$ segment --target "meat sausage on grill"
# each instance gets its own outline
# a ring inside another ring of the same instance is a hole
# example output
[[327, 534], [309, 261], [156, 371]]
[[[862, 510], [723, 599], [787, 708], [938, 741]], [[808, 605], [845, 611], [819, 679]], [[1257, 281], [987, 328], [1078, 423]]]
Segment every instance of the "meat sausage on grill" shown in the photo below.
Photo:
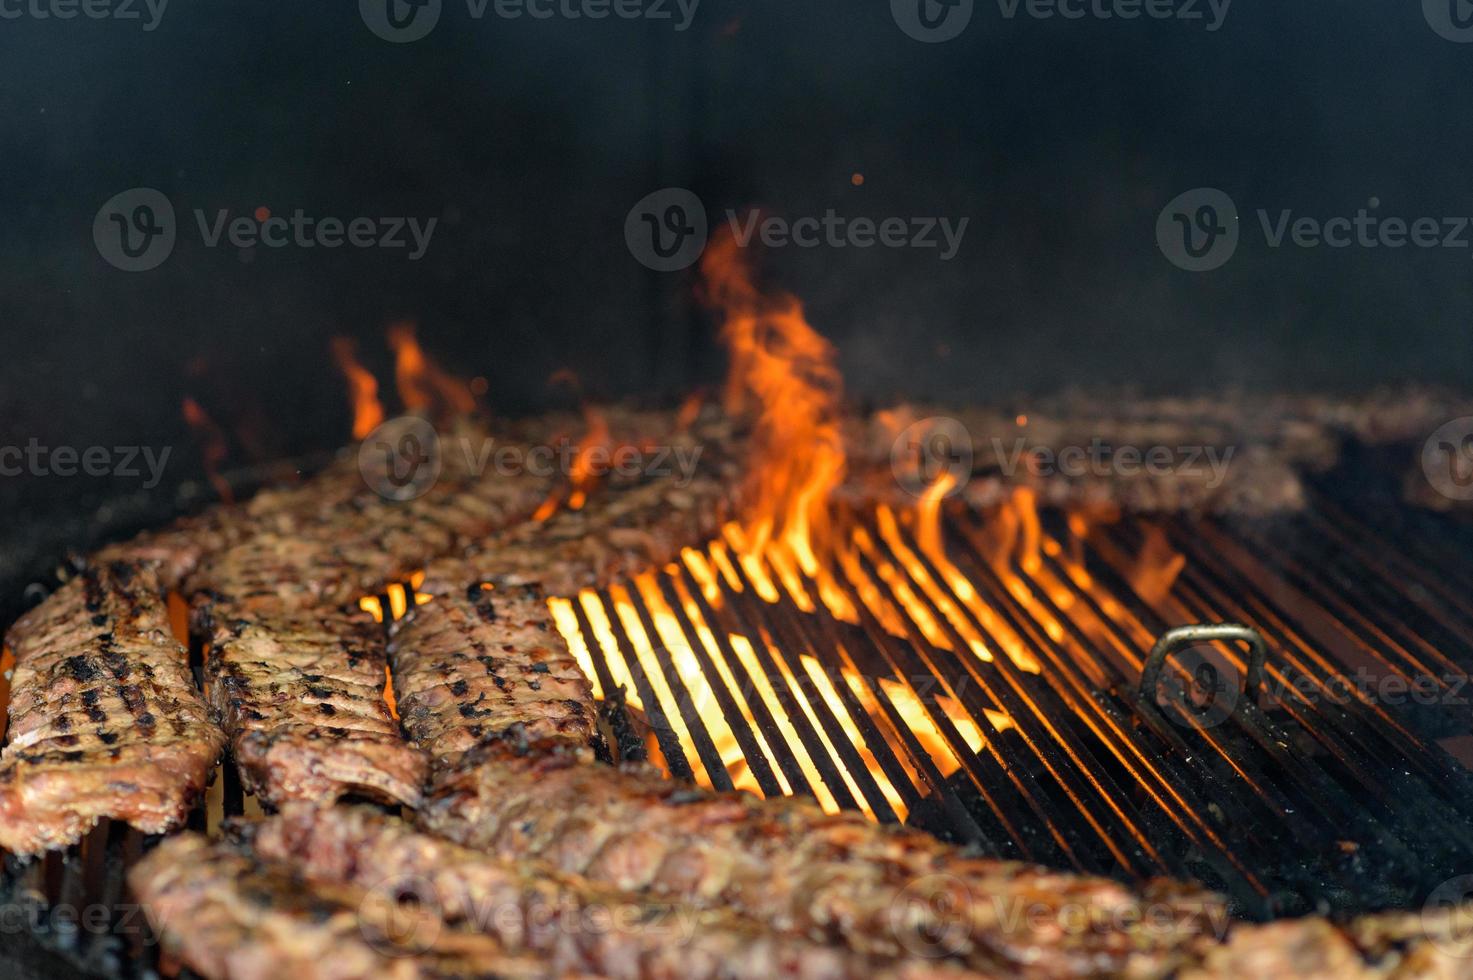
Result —
[[88, 568], [13, 626], [7, 637], [17, 661], [11, 694], [9, 742], [0, 760], [0, 847], [25, 855], [75, 844], [103, 817], [122, 820], [152, 834], [177, 829], [202, 792], [225, 741], [195, 689], [185, 649], [172, 634], [159, 579], [153, 569], [119, 563]]
[[976, 970], [1027, 976], [1163, 976], [1175, 967], [1190, 944], [1226, 915], [1218, 898], [1194, 889], [1162, 884], [1141, 895], [1113, 881], [1066, 874], [1014, 862], [976, 859], [921, 832], [877, 826], [857, 813], [827, 814], [806, 801], [707, 792], [666, 780], [653, 770], [588, 764], [578, 753], [492, 741], [469, 753], [456, 771], [441, 774], [418, 817], [422, 826], [471, 848], [506, 858], [539, 859], [623, 890], [639, 891], [701, 907], [729, 909], [772, 927], [839, 943], [866, 955], [938, 954]]

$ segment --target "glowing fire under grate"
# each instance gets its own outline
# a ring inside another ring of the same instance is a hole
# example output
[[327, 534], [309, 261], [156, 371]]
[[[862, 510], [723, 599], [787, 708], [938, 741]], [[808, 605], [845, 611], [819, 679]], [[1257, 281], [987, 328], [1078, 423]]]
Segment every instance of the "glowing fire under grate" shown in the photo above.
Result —
[[[1248, 912], [1392, 903], [1468, 864], [1473, 837], [1462, 815], [1473, 798], [1468, 771], [1452, 756], [1473, 729], [1455, 691], [1473, 661], [1473, 609], [1433, 536], [1404, 541], [1393, 559], [1380, 558], [1373, 527], [1337, 510], [1303, 517], [1290, 536], [1214, 522], [1085, 519], [1035, 511], [1026, 497], [998, 513], [893, 511], [836, 514], [836, 570], [812, 575], [776, 541], [754, 556], [737, 526], [657, 573], [549, 602], [557, 624], [617, 722], [618, 751], [710, 788], [811, 796], [827, 810], [857, 809], [880, 821], [907, 821], [1004, 856], [1139, 878], [1163, 874], [1199, 878], [1234, 895]], [[1231, 712], [1144, 697], [1137, 689], [1147, 653], [1161, 632], [1181, 623], [1249, 622], [1268, 640], [1267, 695], [1240, 697], [1244, 650], [1214, 646]], [[1395, 678], [1443, 696], [1401, 700], [1384, 696]]]

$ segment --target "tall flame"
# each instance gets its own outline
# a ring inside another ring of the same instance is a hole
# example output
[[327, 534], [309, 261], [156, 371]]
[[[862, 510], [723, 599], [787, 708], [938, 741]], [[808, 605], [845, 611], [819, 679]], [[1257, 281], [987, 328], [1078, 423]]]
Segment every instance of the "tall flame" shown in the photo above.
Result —
[[763, 294], [757, 289], [730, 233], [711, 242], [701, 262], [706, 301], [725, 317], [720, 334], [732, 360], [725, 392], [728, 412], [754, 415], [751, 467], [743, 493], [745, 545], [753, 554], [762, 552], [769, 541], [782, 542], [808, 574], [816, 574], [820, 564], [814, 548], [830, 545], [829, 495], [843, 480], [846, 459], [839, 423], [842, 382], [835, 364], [835, 348], [809, 325], [797, 298], [784, 293]]
[[448, 415], [466, 415], [475, 409], [475, 399], [467, 385], [442, 370], [429, 359], [417, 341], [415, 325], [407, 320], [390, 325], [387, 332], [387, 340], [396, 357], [395, 377], [400, 400], [406, 410], [413, 412], [430, 411]]
[[200, 443], [203, 462], [208, 480], [223, 502], [233, 503], [234, 495], [231, 486], [220, 473], [220, 467], [228, 457], [228, 446], [224, 432], [192, 397], [185, 396], [182, 405], [182, 411], [186, 422], [194, 432]]
[[354, 343], [346, 337], [334, 337], [331, 341], [331, 351], [335, 362], [347, 381], [353, 413], [353, 439], [363, 440], [384, 421], [384, 411], [378, 397], [378, 383], [375, 377], [356, 360]]

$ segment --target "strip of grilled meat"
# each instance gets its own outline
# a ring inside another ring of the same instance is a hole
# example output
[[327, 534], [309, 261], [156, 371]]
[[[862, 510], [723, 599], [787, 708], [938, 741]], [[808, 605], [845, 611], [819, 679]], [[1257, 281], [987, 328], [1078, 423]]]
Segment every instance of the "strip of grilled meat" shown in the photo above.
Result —
[[462, 755], [481, 741], [516, 727], [520, 738], [552, 741], [586, 753], [594, 734], [596, 714], [591, 688], [554, 626], [541, 592], [536, 586], [477, 582], [414, 608], [396, 626], [389, 650], [394, 670], [395, 693], [403, 725], [413, 741], [433, 755], [435, 768], [453, 768]]
[[437, 559], [428, 566], [423, 589], [432, 593], [455, 590], [467, 582], [493, 580], [536, 582], [553, 595], [573, 595], [583, 588], [595, 588], [650, 567], [659, 567], [676, 557], [682, 548], [702, 545], [718, 532], [729, 487], [726, 483], [705, 475], [690, 481], [671, 474], [634, 485], [627, 484], [606, 486], [580, 510], [563, 509], [545, 521], [517, 524], [478, 542], [465, 553]]
[[159, 580], [152, 569], [120, 564], [88, 568], [12, 626], [8, 638], [17, 662], [13, 681], [8, 745], [0, 759], [0, 847], [25, 855], [76, 844], [103, 816], [125, 821], [149, 833], [178, 828], [202, 792], [225, 741], [194, 687], [185, 650], [172, 634]]
[[477, 470], [489, 448], [477, 446], [478, 429], [454, 430], [441, 437], [442, 472], [424, 494], [406, 501], [387, 500], [370, 488], [370, 481], [358, 476], [357, 493], [306, 513], [293, 512], [288, 520], [258, 519], [248, 534], [222, 551], [206, 556], [184, 583], [184, 590], [241, 614], [256, 610], [304, 609], [342, 606], [424, 566], [428, 561], [529, 516], [552, 490], [553, 478], [524, 471], [505, 473]]
[[411, 910], [387, 897], [353, 887], [308, 882], [287, 866], [265, 862], [245, 848], [188, 833], [165, 841], [132, 869], [128, 879], [167, 951], [209, 980], [406, 980], [483, 977], [526, 978], [556, 975], [540, 958], [508, 954], [491, 936], [448, 928], [431, 912]]
[[422, 827], [473, 848], [504, 857], [541, 859], [623, 890], [639, 890], [704, 908], [725, 907], [775, 928], [835, 941], [867, 955], [939, 954], [979, 971], [1000, 970], [1024, 976], [1161, 976], [1173, 969], [1189, 943], [1226, 917], [1218, 898], [1183, 886], [1161, 884], [1139, 894], [1113, 881], [1077, 876], [1012, 862], [975, 859], [920, 832], [874, 825], [856, 813], [828, 815], [806, 801], [707, 792], [667, 781], [652, 770], [586, 764], [579, 753], [517, 746], [505, 740], [485, 743], [469, 754], [459, 769], [442, 773], [419, 817]]
[[322, 808], [293, 804], [276, 817], [248, 827], [254, 851], [263, 858], [288, 864], [312, 881], [357, 886], [379, 893], [392, 892], [397, 884], [414, 881], [416, 896], [453, 924], [468, 924], [499, 939], [508, 949], [546, 955], [560, 971], [582, 971], [623, 980], [766, 980], [779, 977], [802, 978], [961, 976], [959, 972], [928, 962], [890, 963], [764, 928], [724, 910], [699, 910], [681, 903], [621, 892], [541, 863], [493, 858], [427, 834], [369, 808]]
[[370, 616], [358, 611], [287, 611], [212, 619], [206, 667], [210, 700], [229, 738], [245, 786], [269, 806], [294, 798], [328, 802], [350, 793], [394, 803], [417, 804], [426, 772], [425, 755], [407, 744], [384, 698], [386, 660], [382, 630]]

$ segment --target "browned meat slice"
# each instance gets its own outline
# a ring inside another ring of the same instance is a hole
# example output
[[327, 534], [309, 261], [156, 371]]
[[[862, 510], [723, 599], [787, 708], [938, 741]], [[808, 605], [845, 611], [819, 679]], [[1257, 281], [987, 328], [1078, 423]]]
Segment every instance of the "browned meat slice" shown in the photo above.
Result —
[[118, 563], [104, 568], [89, 568], [12, 626], [8, 638], [17, 661], [13, 681], [8, 745], [0, 759], [0, 847], [26, 855], [74, 844], [104, 816], [124, 821], [150, 833], [176, 829], [200, 796], [225, 741], [194, 687], [185, 650], [172, 635], [159, 581], [153, 570]]
[[298, 527], [328, 518], [334, 510], [366, 489], [355, 456], [346, 454], [304, 482], [265, 489], [243, 504], [217, 504], [199, 514], [183, 517], [162, 528], [144, 532], [131, 539], [101, 548], [92, 558], [100, 565], [120, 560], [154, 565], [165, 587], [175, 589], [209, 556], [217, 554], [255, 534], [264, 532], [289, 533]]
[[1110, 880], [1077, 876], [1012, 862], [976, 859], [923, 833], [874, 825], [856, 813], [828, 815], [807, 802], [788, 799], [764, 801], [747, 794], [714, 794], [664, 780], [651, 770], [589, 765], [577, 753], [525, 751], [503, 742], [485, 744], [469, 754], [458, 771], [443, 774], [419, 816], [422, 826], [466, 846], [506, 858], [540, 859], [623, 890], [638, 890], [705, 908], [726, 908], [772, 927], [837, 942], [865, 955], [942, 954], [977, 971], [998, 970], [1022, 976], [1161, 976], [1173, 969], [1193, 940], [1223, 924], [1226, 914], [1217, 897], [1184, 887], [1160, 884], [1141, 894]]
[[440, 436], [443, 470], [422, 495], [402, 502], [383, 498], [358, 473], [355, 494], [303, 512], [293, 511], [287, 520], [276, 514], [251, 521], [249, 531], [230, 547], [205, 557], [184, 583], [185, 591], [206, 596], [238, 613], [258, 609], [335, 607], [349, 603], [423, 567], [428, 561], [530, 515], [549, 494], [554, 480], [525, 471], [498, 473], [487, 461], [490, 449], [477, 443], [481, 430], [457, 428]]
[[229, 738], [245, 786], [270, 806], [295, 798], [329, 803], [345, 794], [360, 794], [389, 802], [417, 804], [426, 770], [424, 755], [406, 743], [384, 697], [387, 673], [382, 629], [366, 613], [341, 611], [256, 613], [221, 617], [221, 607], [211, 607], [211, 644], [206, 663], [209, 697]]
[[1473, 977], [1473, 903], [1365, 916], [1341, 927], [1318, 917], [1261, 924], [1237, 923], [1225, 943], [1202, 946], [1200, 961], [1181, 973], [1181, 980], [1230, 980], [1241, 977], [1302, 977], [1314, 980], [1468, 980]]
[[609, 486], [595, 494], [581, 510], [562, 509], [545, 521], [516, 524], [475, 544], [467, 553], [435, 560], [427, 567], [424, 589], [430, 592], [453, 591], [467, 582], [494, 580], [536, 582], [553, 595], [575, 595], [581, 588], [599, 587], [616, 578], [670, 562], [685, 547], [699, 547], [718, 532], [729, 487], [721, 481], [703, 476], [689, 482], [678, 476], [667, 476], [634, 485]]
[[541, 863], [493, 858], [418, 831], [401, 821], [367, 808], [321, 808], [292, 804], [277, 817], [251, 827], [253, 850], [263, 858], [288, 864], [310, 880], [382, 892], [396, 883], [416, 882], [416, 898], [452, 923], [465, 924], [494, 936], [509, 949], [546, 955], [560, 971], [579, 971], [628, 980], [663, 978], [691, 980], [916, 976], [935, 971], [951, 977], [962, 975], [927, 963], [896, 963], [872, 959], [765, 928], [723, 910], [701, 910], [669, 900], [623, 893]]
[[494, 939], [479, 933], [449, 929], [430, 912], [416, 912], [359, 888], [307, 882], [287, 866], [264, 862], [246, 849], [188, 834], [165, 841], [131, 870], [128, 881], [167, 951], [208, 980], [416, 980], [420, 978], [526, 978], [555, 976], [547, 964], [536, 957], [509, 955]]
[[436, 767], [453, 767], [467, 750], [484, 740], [499, 737], [513, 729], [517, 739], [551, 740], [586, 750], [594, 735], [595, 709], [591, 688], [553, 624], [540, 590], [532, 586], [477, 583], [414, 608], [397, 626], [390, 646], [396, 698], [404, 727], [414, 743], [431, 753]]

